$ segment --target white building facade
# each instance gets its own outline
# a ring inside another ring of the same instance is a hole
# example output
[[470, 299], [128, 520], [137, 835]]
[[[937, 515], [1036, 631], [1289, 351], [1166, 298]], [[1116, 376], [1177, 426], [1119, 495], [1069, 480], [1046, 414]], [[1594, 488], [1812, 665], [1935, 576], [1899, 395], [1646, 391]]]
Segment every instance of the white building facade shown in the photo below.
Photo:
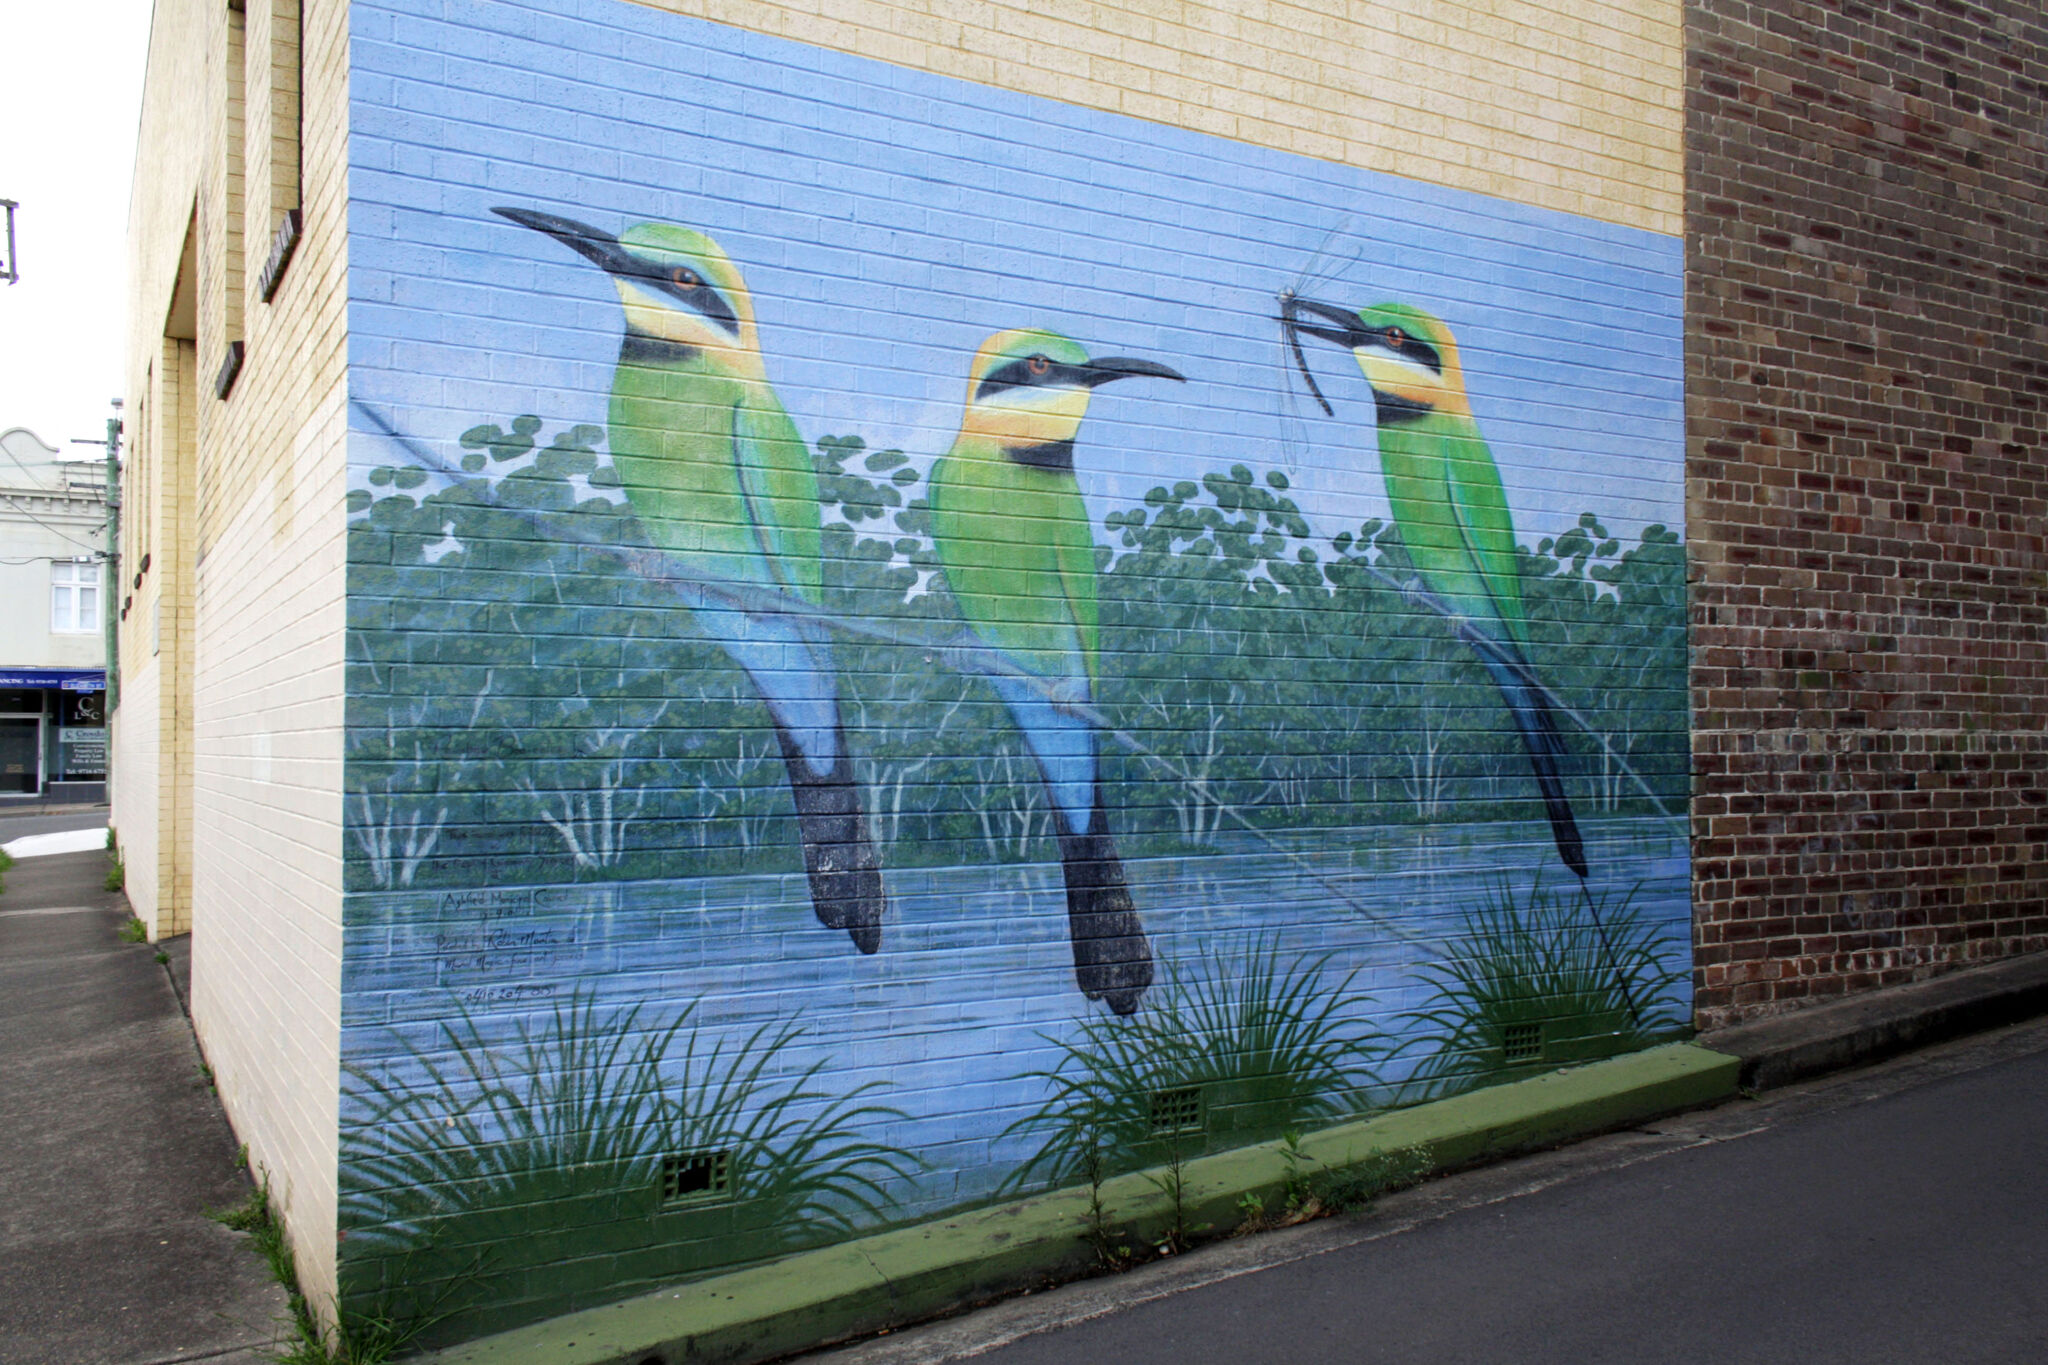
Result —
[[103, 456], [67, 457], [26, 428], [0, 431], [0, 803], [105, 800], [107, 749], [106, 714], [106, 572], [103, 552], [108, 514]]

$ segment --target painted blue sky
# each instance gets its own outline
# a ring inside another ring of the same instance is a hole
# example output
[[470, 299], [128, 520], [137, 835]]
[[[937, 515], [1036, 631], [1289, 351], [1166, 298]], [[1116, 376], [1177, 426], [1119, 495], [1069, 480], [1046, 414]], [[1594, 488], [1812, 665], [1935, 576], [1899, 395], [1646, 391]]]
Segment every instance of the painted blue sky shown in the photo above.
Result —
[[[1289, 376], [1273, 319], [1277, 292], [1291, 286], [1336, 303], [1406, 300], [1442, 315], [1460, 338], [1473, 404], [1498, 459], [1523, 541], [1556, 534], [1590, 508], [1628, 537], [1650, 522], [1682, 526], [1681, 241], [969, 84], [607, 0], [354, 4], [350, 271], [352, 392], [446, 455], [466, 427], [534, 412], [549, 424], [602, 423], [622, 318], [607, 278], [554, 241], [492, 215], [496, 204], [544, 209], [615, 232], [642, 221], [681, 222], [714, 236], [747, 275], [774, 383], [806, 436], [856, 435], [928, 462], [954, 435], [970, 355], [993, 330], [1049, 326], [1099, 353], [1155, 357], [1184, 371], [1189, 384], [1124, 383], [1097, 396], [1076, 455], [1096, 523], [1160, 483], [1235, 464], [1290, 468], [1305, 512], [1324, 537], [1385, 513], [1366, 387], [1349, 357], [1325, 345], [1309, 353], [1337, 417], [1287, 403]], [[364, 439], [358, 463], [388, 463], [390, 455]]]

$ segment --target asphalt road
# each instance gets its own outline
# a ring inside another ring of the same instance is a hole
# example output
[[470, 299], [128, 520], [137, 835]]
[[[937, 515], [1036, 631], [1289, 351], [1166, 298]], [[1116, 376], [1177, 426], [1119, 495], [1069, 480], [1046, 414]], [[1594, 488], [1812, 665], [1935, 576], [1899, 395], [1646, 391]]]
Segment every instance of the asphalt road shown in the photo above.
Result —
[[2048, 1362], [2048, 1021], [2039, 1021], [1872, 1068], [1444, 1181], [1386, 1199], [1365, 1215], [1229, 1242], [1120, 1276], [1066, 1287], [816, 1358], [815, 1365], [896, 1365], [973, 1358], [981, 1365], [1216, 1365], [1483, 1362], [1543, 1363], [1774, 1362]]
[[38, 811], [0, 809], [0, 845], [21, 837], [39, 834], [106, 827], [108, 820], [108, 807], [101, 805], [45, 813]]

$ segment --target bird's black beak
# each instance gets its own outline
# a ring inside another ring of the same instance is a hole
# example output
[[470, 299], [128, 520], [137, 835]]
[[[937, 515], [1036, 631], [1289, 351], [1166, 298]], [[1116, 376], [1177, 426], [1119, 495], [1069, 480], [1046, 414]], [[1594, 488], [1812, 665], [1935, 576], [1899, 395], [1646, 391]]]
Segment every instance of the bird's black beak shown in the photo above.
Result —
[[[1280, 295], [1281, 310], [1279, 316], [1286, 342], [1308, 389], [1326, 415], [1334, 415], [1333, 409], [1318, 385], [1301, 346], [1300, 337], [1303, 333], [1351, 348], [1358, 331], [1357, 315], [1336, 307], [1300, 298], [1290, 290]], [[1338, 325], [1327, 327], [1303, 320], [1304, 313]]]
[[[1358, 315], [1353, 311], [1311, 300], [1285, 295], [1282, 300], [1280, 320], [1291, 333], [1305, 334], [1349, 348], [1355, 347], [1361, 341]], [[1335, 326], [1326, 326], [1304, 320], [1304, 315], [1321, 319]]]
[[1160, 363], [1142, 359], [1121, 357], [1106, 357], [1093, 360], [1082, 368], [1082, 383], [1091, 389], [1116, 380], [1134, 377], [1156, 377], [1185, 383], [1185, 377], [1177, 371]]
[[511, 207], [493, 207], [493, 212], [517, 224], [553, 237], [611, 274], [631, 274], [640, 272], [640, 266], [624, 250], [617, 237], [600, 229], [566, 218], [538, 211]]

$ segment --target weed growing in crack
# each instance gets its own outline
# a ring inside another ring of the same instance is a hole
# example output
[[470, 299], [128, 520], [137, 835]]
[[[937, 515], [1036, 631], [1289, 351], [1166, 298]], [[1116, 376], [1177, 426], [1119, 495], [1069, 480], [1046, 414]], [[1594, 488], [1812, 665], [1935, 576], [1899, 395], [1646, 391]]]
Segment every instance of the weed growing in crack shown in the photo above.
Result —
[[[267, 1176], [260, 1180], [241, 1204], [210, 1212], [208, 1216], [231, 1230], [249, 1235], [251, 1248], [265, 1263], [275, 1281], [286, 1291], [289, 1316], [286, 1339], [272, 1357], [276, 1365], [384, 1365], [405, 1350], [433, 1322], [430, 1315], [406, 1320], [344, 1311], [338, 1305], [332, 1329], [324, 1328], [300, 1286], [296, 1272], [295, 1258], [285, 1227], [276, 1214]], [[246, 1157], [246, 1145], [237, 1156]]]
[[1083, 1170], [1088, 1182], [1090, 1194], [1087, 1237], [1102, 1268], [1114, 1272], [1122, 1271], [1131, 1264], [1133, 1249], [1123, 1240], [1125, 1232], [1110, 1225], [1110, 1212], [1102, 1201], [1102, 1186], [1105, 1173], [1098, 1136], [1091, 1133], [1086, 1148], [1081, 1157]]
[[1306, 1203], [1311, 1193], [1310, 1179], [1302, 1172], [1304, 1164], [1312, 1160], [1302, 1149], [1302, 1136], [1299, 1131], [1289, 1130], [1281, 1139], [1281, 1155], [1286, 1168], [1284, 1183], [1285, 1213], [1291, 1216]]
[[1185, 1160], [1180, 1141], [1176, 1140], [1171, 1143], [1167, 1162], [1159, 1173], [1146, 1176], [1148, 1181], [1169, 1199], [1171, 1210], [1171, 1221], [1163, 1237], [1153, 1244], [1155, 1251], [1162, 1256], [1169, 1256], [1185, 1250], [1192, 1244], [1186, 1216], [1186, 1189]]
[[1375, 1153], [1363, 1162], [1326, 1173], [1311, 1182], [1304, 1208], [1319, 1213], [1350, 1213], [1363, 1209], [1382, 1196], [1420, 1183], [1435, 1166], [1428, 1149], [1418, 1146], [1409, 1146]]

